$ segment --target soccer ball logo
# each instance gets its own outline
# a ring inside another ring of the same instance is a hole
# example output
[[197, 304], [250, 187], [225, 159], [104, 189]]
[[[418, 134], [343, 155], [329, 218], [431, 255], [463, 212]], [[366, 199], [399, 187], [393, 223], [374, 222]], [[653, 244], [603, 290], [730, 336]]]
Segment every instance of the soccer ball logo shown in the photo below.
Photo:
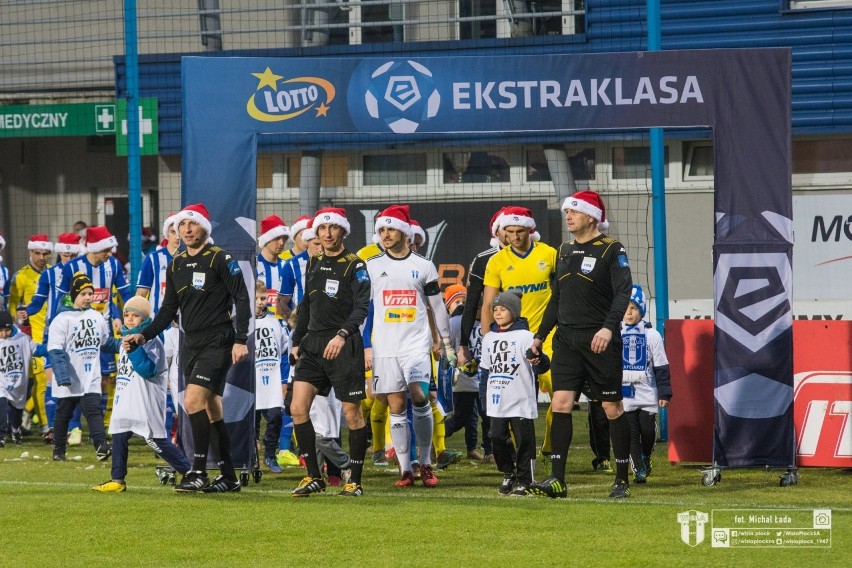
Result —
[[380, 66], [372, 73], [370, 82], [364, 95], [365, 105], [371, 118], [383, 120], [393, 133], [414, 133], [421, 123], [436, 116], [440, 106], [440, 95], [434, 84], [432, 73], [424, 66], [414, 61], [408, 60], [403, 62], [388, 62]]

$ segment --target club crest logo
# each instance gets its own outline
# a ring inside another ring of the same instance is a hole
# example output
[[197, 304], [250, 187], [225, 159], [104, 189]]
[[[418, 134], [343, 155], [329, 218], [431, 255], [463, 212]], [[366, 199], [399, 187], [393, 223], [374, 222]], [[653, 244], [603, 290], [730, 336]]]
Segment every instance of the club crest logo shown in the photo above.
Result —
[[677, 513], [677, 521], [681, 527], [681, 541], [690, 546], [694, 547], [702, 543], [705, 538], [705, 526], [709, 520], [708, 514], [700, 511], [692, 510]]

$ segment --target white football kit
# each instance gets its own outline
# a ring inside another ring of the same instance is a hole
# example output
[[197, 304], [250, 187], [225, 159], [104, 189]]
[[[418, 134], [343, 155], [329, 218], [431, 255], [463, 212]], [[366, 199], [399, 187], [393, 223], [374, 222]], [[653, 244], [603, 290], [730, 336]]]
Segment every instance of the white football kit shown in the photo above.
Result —
[[393, 393], [407, 390], [407, 385], [413, 382], [430, 382], [432, 375], [431, 346], [432, 342], [427, 303], [433, 304], [436, 323], [443, 337], [449, 337], [449, 320], [440, 295], [437, 270], [431, 261], [412, 252], [400, 259], [384, 253], [367, 260], [367, 268], [370, 276], [372, 301], [373, 391], [377, 393]]

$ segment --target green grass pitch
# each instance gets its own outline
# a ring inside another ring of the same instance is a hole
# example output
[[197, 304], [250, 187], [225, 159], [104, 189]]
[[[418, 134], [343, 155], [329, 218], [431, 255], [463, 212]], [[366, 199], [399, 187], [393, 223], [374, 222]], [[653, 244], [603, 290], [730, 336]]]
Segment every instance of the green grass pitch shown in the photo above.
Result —
[[[364, 497], [352, 499], [339, 498], [334, 491], [300, 500], [289, 495], [304, 473], [294, 467], [277, 476], [266, 472], [259, 484], [252, 481], [238, 494], [212, 495], [175, 494], [169, 486], [160, 486], [154, 472], [161, 463], [138, 438], [131, 445], [127, 493], [99, 495], [90, 487], [109, 479], [109, 463], [97, 462], [91, 446], [69, 448], [68, 457], [81, 456], [81, 461], [52, 462], [50, 448], [33, 435], [21, 446], [8, 445], [0, 450], [0, 564], [11, 567], [84, 566], [426, 566], [739, 566], [848, 566], [852, 555], [852, 474], [836, 470], [803, 468], [798, 486], [779, 487], [779, 471], [736, 469], [723, 471], [719, 485], [703, 487], [698, 466], [668, 464], [666, 444], [657, 444], [653, 473], [646, 485], [632, 485], [632, 497], [619, 503], [607, 498], [612, 475], [591, 472], [585, 412], [574, 413], [575, 435], [569, 458], [567, 500], [501, 496], [496, 492], [502, 476], [490, 465], [464, 460], [439, 473], [440, 487], [428, 490], [420, 486], [403, 490], [395, 488], [396, 470], [365, 465]], [[715, 509], [786, 509], [832, 509], [832, 542], [830, 548], [711, 548], [709, 526], [704, 542], [692, 548], [681, 541], [677, 513], [693, 509], [709, 513]], [[463, 449], [463, 432], [448, 439], [448, 447]], [[544, 429], [540, 418], [539, 439]]]

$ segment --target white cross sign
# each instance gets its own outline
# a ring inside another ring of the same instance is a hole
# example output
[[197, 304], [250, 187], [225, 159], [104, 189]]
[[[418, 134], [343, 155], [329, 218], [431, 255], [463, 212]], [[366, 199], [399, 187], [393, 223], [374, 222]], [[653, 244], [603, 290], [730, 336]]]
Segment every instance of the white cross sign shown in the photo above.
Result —
[[[140, 106], [138, 109], [139, 125], [139, 146], [141, 149], [144, 145], [144, 136], [152, 134], [153, 130], [153, 121], [150, 119], [143, 118], [143, 110]], [[128, 122], [126, 119], [121, 121], [122, 135], [127, 136], [128, 134]]]
[[115, 105], [109, 104], [103, 105], [96, 105], [95, 109], [96, 121], [96, 132], [114, 132], [115, 128], [114, 124], [115, 120]]

